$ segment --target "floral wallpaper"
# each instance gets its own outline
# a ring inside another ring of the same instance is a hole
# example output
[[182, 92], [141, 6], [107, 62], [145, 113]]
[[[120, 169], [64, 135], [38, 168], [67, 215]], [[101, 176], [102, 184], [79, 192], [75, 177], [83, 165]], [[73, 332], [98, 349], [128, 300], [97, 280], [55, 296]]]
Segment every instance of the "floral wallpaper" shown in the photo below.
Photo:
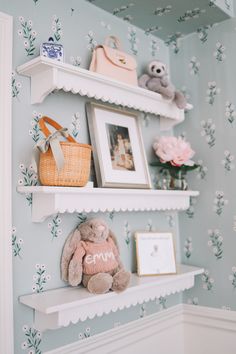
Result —
[[[32, 223], [31, 216], [32, 195], [22, 195], [16, 192], [16, 185], [31, 186], [39, 184], [38, 179], [31, 165], [32, 151], [41, 136], [39, 121], [40, 117], [45, 114], [55, 119], [62, 125], [69, 128], [70, 132], [79, 142], [86, 143], [90, 142], [84, 104], [90, 99], [69, 93], [61, 92], [52, 93], [42, 104], [30, 105], [30, 79], [17, 74], [17, 66], [22, 64], [38, 56], [40, 43], [47, 41], [50, 36], [56, 42], [64, 45], [65, 62], [84, 68], [88, 68], [92, 52], [96, 45], [103, 42], [106, 36], [112, 34], [119, 35], [125, 51], [135, 56], [139, 65], [138, 69], [140, 74], [145, 64], [157, 56], [168, 64], [169, 60], [168, 49], [161, 40], [145, 33], [128, 23], [124, 25], [119, 19], [82, 0], [52, 1], [46, 3], [41, 0], [6, 1], [0, 0], [1, 11], [11, 14], [14, 19], [14, 38], [12, 80], [13, 114], [13, 211], [12, 242], [14, 281], [14, 296], [15, 354], [40, 354], [60, 346], [79, 340], [84, 340], [93, 335], [174, 305], [180, 301], [180, 295], [173, 295], [121, 311], [53, 331], [40, 332], [34, 327], [33, 310], [19, 303], [19, 296], [61, 287], [66, 285], [60, 278], [60, 258], [63, 245], [67, 236], [74, 227], [90, 217], [98, 216], [104, 218], [116, 235], [118, 240], [122, 259], [127, 269], [136, 271], [134, 241], [134, 231], [139, 230], [160, 230], [173, 232], [177, 247], [177, 259], [180, 259], [178, 224], [178, 215], [174, 212], [152, 212], [87, 214], [83, 213], [57, 214], [50, 217], [42, 223]], [[152, 142], [159, 131], [159, 118], [141, 113], [141, 127], [148, 160], [152, 153]], [[156, 170], [151, 171], [153, 181], [156, 177]]]
[[[200, 195], [196, 200], [196, 205], [192, 205], [186, 213], [180, 214], [180, 232], [182, 259], [185, 263], [200, 265], [205, 268], [205, 272], [197, 281], [197, 286], [183, 294], [186, 302], [197, 305], [208, 306], [236, 311], [235, 296], [235, 280], [236, 274], [235, 249], [236, 245], [235, 228], [236, 191], [235, 186], [235, 95], [235, 56], [236, 20], [232, 19], [195, 33], [179, 41], [179, 53], [171, 52], [172, 79], [178, 87], [184, 87], [190, 96], [190, 100], [194, 107], [192, 111], [187, 113], [185, 122], [176, 128], [176, 134], [184, 134], [196, 149], [195, 161], [201, 166], [199, 170], [188, 175], [189, 183], [192, 189], [200, 191]], [[177, 70], [178, 66], [182, 70]]]
[[150, 0], [143, 7], [143, 0], [137, 0], [133, 1], [127, 0], [112, 0], [108, 1], [104, 0], [87, 0], [95, 5], [104, 9], [113, 15], [118, 17], [131, 24], [143, 29], [147, 35], [152, 34], [161, 38], [169, 45], [174, 45], [175, 39], [197, 31], [198, 30], [206, 29], [213, 24], [223, 21], [235, 15], [234, 14], [233, 0], [193, 0], [189, 1], [183, 0], [158, 0], [160, 1]]

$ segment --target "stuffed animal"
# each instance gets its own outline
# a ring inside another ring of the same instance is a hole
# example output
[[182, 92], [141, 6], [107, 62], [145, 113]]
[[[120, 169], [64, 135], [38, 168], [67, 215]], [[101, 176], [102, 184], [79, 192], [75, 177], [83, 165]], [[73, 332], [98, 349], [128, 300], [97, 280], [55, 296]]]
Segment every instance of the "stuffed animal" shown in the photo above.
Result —
[[90, 293], [99, 294], [105, 293], [111, 290], [118, 292], [124, 291], [128, 286], [131, 274], [125, 270], [121, 262], [117, 242], [115, 236], [109, 229], [107, 225], [103, 220], [93, 218], [81, 224], [68, 236], [63, 249], [61, 261], [61, 273], [62, 279], [74, 287], [82, 283], [87, 288]]
[[138, 81], [140, 87], [156, 92], [161, 94], [163, 98], [172, 100], [176, 103], [177, 107], [181, 109], [185, 109], [187, 104], [186, 100], [184, 96], [181, 92], [177, 91], [168, 78], [168, 74], [166, 65], [160, 61], [155, 60], [149, 63], [147, 70], [148, 73], [141, 76]]

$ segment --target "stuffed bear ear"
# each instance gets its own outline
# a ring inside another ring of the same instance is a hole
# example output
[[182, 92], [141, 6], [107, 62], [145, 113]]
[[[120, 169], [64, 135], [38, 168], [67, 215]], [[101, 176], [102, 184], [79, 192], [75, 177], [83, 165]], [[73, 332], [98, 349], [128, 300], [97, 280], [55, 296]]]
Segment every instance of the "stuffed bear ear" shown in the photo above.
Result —
[[118, 251], [119, 256], [120, 254], [119, 246], [117, 240], [117, 239], [114, 233], [109, 229], [109, 234], [108, 238], [111, 238], [113, 241]]
[[68, 281], [68, 272], [69, 264], [77, 247], [77, 246], [81, 239], [81, 235], [78, 229], [76, 228], [75, 230], [70, 233], [65, 242], [62, 253], [61, 258], [61, 277], [63, 281]]

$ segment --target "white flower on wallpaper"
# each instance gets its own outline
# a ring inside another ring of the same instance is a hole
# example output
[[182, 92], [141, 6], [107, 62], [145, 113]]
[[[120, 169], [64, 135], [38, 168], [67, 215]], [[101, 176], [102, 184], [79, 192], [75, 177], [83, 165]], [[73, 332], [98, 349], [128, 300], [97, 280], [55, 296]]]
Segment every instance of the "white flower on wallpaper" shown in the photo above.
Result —
[[199, 305], [199, 302], [198, 297], [194, 297], [191, 299], [190, 297], [187, 301], [187, 303], [191, 305], [197, 305], [195, 306]]
[[229, 122], [229, 123], [233, 123], [235, 119], [236, 115], [235, 107], [234, 104], [229, 101], [227, 101], [226, 104], [225, 115]]
[[168, 213], [167, 215], [166, 213], [166, 219], [169, 227], [173, 228], [175, 225], [174, 216], [173, 215]]
[[78, 337], [80, 340], [88, 338], [91, 336], [91, 331], [90, 327], [86, 327], [84, 331], [79, 333]]
[[87, 49], [89, 49], [92, 53], [93, 51], [97, 45], [97, 41], [95, 40], [93, 31], [90, 30], [86, 36], [87, 37], [85, 37], [88, 42]]
[[48, 228], [50, 229], [50, 233], [52, 237], [52, 241], [53, 240], [62, 234], [62, 229], [60, 227], [61, 221], [62, 221], [58, 214], [56, 214], [48, 224]]
[[224, 311], [225, 310], [231, 311], [231, 307], [229, 306], [224, 305], [221, 307]]
[[197, 170], [197, 172], [196, 176], [199, 180], [200, 179], [204, 180], [206, 177], [206, 176], [208, 169], [207, 167], [203, 165], [203, 161], [202, 160], [198, 160], [197, 163], [199, 166]]
[[215, 81], [211, 81], [213, 82], [208, 82], [208, 88], [206, 92], [207, 96], [206, 97], [206, 101], [211, 105], [213, 105], [215, 101], [216, 96], [220, 93], [220, 88], [217, 88], [217, 85]]
[[187, 21], [191, 19], [195, 19], [200, 17], [200, 15], [206, 12], [206, 9], [194, 8], [196, 9], [191, 10], [187, 10], [184, 14], [177, 19], [177, 23], [178, 21], [179, 23]]
[[75, 112], [72, 117], [72, 119], [69, 130], [70, 130], [70, 134], [75, 138], [77, 138], [77, 136], [78, 136], [81, 123], [80, 120], [80, 116], [79, 112]]
[[225, 206], [226, 205], [228, 204], [228, 200], [224, 198], [224, 192], [222, 191], [216, 191], [215, 194], [214, 205], [213, 209], [217, 215], [221, 215]]
[[130, 225], [128, 221], [125, 221], [124, 224], [124, 234], [126, 245], [129, 246], [131, 241], [131, 232]]
[[35, 143], [37, 143], [41, 137], [41, 130], [39, 124], [39, 120], [42, 116], [42, 114], [35, 111], [33, 111], [33, 115], [32, 113], [33, 119], [31, 120], [31, 124], [32, 128], [29, 130], [29, 134], [32, 138]]
[[41, 343], [42, 339], [42, 333], [34, 328], [27, 325], [23, 325], [22, 329], [24, 333], [25, 337], [26, 340], [21, 344], [21, 348], [24, 350], [28, 350], [27, 354], [41, 354], [43, 353], [40, 348]]
[[16, 227], [13, 227], [12, 230], [12, 248], [13, 256], [22, 259], [21, 251], [22, 251], [23, 240], [22, 238], [18, 238], [17, 233]]
[[213, 230], [209, 229], [208, 232], [209, 240], [207, 244], [208, 244], [208, 247], [210, 247], [213, 253], [217, 260], [221, 259], [223, 256], [223, 238], [221, 235], [219, 230], [217, 229]]
[[234, 159], [234, 155], [233, 155], [227, 150], [225, 150], [224, 153], [224, 159], [221, 161], [223, 165], [226, 172], [232, 171], [235, 167], [234, 162], [233, 164]]
[[33, 292], [39, 293], [43, 291], [45, 286], [47, 282], [51, 280], [51, 276], [48, 274], [46, 274], [46, 266], [43, 264], [35, 264], [36, 274], [33, 275], [33, 279], [34, 283], [32, 287]]
[[176, 32], [175, 34], [169, 35], [168, 36], [166, 41], [165, 42], [165, 43], [167, 46], [172, 48], [175, 54], [177, 54], [179, 52], [180, 48], [180, 39], [182, 36], [181, 32]]
[[160, 311], [161, 310], [163, 310], [167, 309], [167, 303], [166, 305], [167, 299], [167, 297], [160, 296], [157, 300], [156, 302], [159, 306]]
[[135, 28], [133, 27], [128, 27], [128, 35], [127, 35], [131, 48], [132, 53], [135, 55], [139, 54], [138, 53], [138, 48], [139, 38], [137, 38], [137, 33]]
[[230, 280], [234, 290], [235, 288], [236, 290], [236, 266], [233, 266], [232, 269], [232, 273], [233, 274], [229, 275], [229, 280]]
[[192, 239], [193, 238], [189, 237], [185, 240], [184, 247], [184, 253], [186, 258], [190, 258], [192, 254], [193, 248], [192, 243]]
[[204, 290], [208, 290], [208, 291], [212, 290], [214, 282], [214, 280], [210, 275], [208, 270], [205, 270], [201, 277], [203, 284], [203, 288]]
[[225, 60], [226, 56], [225, 51], [226, 49], [224, 45], [219, 42], [217, 42], [216, 45], [216, 49], [213, 54], [213, 55], [216, 59], [219, 62], [223, 62]]
[[[38, 177], [32, 165], [31, 165], [28, 167], [21, 163], [19, 167], [21, 172], [22, 176], [23, 177], [18, 180], [18, 185], [21, 186], [34, 186], [38, 185]], [[32, 194], [30, 193], [25, 195], [28, 202], [29, 206], [32, 205]]]
[[153, 225], [152, 219], [148, 219], [147, 221], [146, 230], [149, 232], [151, 232], [155, 230], [155, 227]]
[[52, 27], [53, 37], [56, 42], [60, 41], [61, 38], [63, 34], [62, 28], [62, 24], [58, 16], [57, 15], [53, 15], [52, 22]]
[[194, 55], [191, 59], [189, 64], [190, 72], [191, 75], [197, 75], [199, 73], [200, 63]]
[[79, 66], [81, 65], [82, 59], [80, 56], [75, 56], [77, 57], [71, 56], [70, 59], [70, 63], [74, 66], [80, 67]]
[[195, 211], [194, 205], [197, 203], [197, 199], [194, 197], [190, 197], [190, 203], [189, 207], [186, 211], [186, 216], [187, 214], [188, 218], [192, 219], [194, 217]]
[[202, 122], [201, 120], [201, 128], [202, 126], [201, 135], [203, 137], [205, 137], [205, 139], [209, 147], [213, 147], [215, 144], [216, 139], [215, 136], [215, 128], [216, 128], [214, 123], [213, 123], [212, 119], [208, 119], [207, 121], [203, 120]]
[[16, 73], [14, 70], [12, 73], [12, 80], [11, 84], [12, 88], [12, 96], [13, 98], [17, 98], [20, 92], [20, 90], [22, 86], [21, 82], [20, 81], [16, 81]]
[[147, 312], [146, 307], [147, 307], [146, 303], [143, 303], [140, 307], [139, 314], [139, 318], [144, 318], [146, 316]]
[[106, 23], [107, 22], [102, 21], [100, 22], [101, 26], [110, 31], [111, 29], [111, 25]]
[[160, 48], [159, 48], [157, 39], [153, 38], [152, 38], [150, 42], [150, 49], [151, 55], [152, 57], [156, 57], [157, 56], [157, 52], [158, 52]]
[[154, 12], [154, 15], [161, 16], [165, 15], [171, 12], [172, 8], [172, 6], [171, 5], [167, 5], [167, 6], [161, 8], [161, 7], [156, 8]]
[[162, 27], [157, 25], [153, 26], [152, 26], [145, 29], [145, 33], [147, 36], [151, 34], [153, 34], [158, 31], [162, 29]]
[[204, 25], [206, 26], [199, 27], [197, 30], [198, 37], [203, 44], [207, 42], [209, 31], [214, 26], [210, 25]]
[[118, 15], [121, 13], [122, 13], [127, 10], [134, 6], [134, 3], [130, 3], [126, 5], [124, 5], [118, 8], [114, 8], [112, 12], [112, 14], [117, 16]]
[[31, 20], [25, 20], [23, 16], [20, 16], [19, 19], [21, 27], [22, 28], [18, 30], [18, 35], [23, 38], [24, 47], [28, 57], [34, 55], [36, 47], [35, 46], [35, 42], [37, 34], [37, 33], [33, 28], [33, 21]]

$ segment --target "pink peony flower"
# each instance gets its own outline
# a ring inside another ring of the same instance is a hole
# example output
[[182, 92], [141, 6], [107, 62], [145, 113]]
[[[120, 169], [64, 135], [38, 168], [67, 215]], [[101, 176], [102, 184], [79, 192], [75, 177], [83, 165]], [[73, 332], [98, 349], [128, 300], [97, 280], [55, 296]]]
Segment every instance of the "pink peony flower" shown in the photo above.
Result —
[[190, 144], [180, 137], [177, 138], [172, 136], [163, 136], [159, 138], [154, 142], [153, 146], [155, 153], [163, 163], [170, 162], [171, 165], [176, 166], [181, 166], [185, 164], [186, 163], [187, 165], [189, 161], [193, 156], [195, 152], [192, 150]]

